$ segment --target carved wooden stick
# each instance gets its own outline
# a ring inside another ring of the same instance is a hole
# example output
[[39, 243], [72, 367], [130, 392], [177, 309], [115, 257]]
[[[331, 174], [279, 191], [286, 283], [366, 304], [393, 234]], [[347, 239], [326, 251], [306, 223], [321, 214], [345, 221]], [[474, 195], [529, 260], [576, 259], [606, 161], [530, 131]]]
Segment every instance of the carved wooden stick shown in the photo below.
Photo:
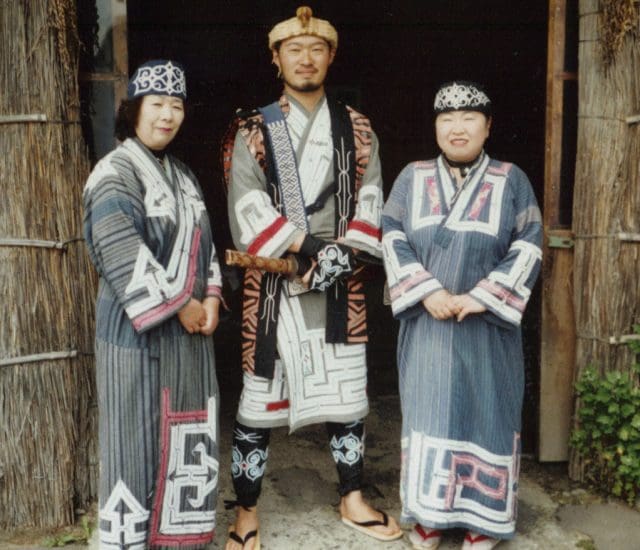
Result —
[[247, 253], [228, 249], [225, 252], [226, 265], [232, 265], [247, 269], [259, 269], [267, 272], [287, 274], [287, 275], [296, 274], [298, 266], [294, 257], [290, 256], [283, 258], [272, 258], [252, 255]]

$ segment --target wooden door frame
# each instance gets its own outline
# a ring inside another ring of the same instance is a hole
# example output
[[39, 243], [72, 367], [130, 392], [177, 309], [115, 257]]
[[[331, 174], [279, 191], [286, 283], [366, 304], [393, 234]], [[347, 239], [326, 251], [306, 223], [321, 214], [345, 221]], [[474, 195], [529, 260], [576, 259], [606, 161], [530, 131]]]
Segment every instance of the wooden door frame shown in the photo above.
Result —
[[[112, 83], [113, 89], [114, 105], [116, 113], [122, 99], [126, 99], [128, 80], [128, 55], [127, 32], [127, 0], [95, 0], [98, 12], [105, 7], [109, 7], [113, 65], [111, 72], [80, 72], [79, 77], [80, 84], [91, 86], [93, 82], [102, 82]], [[116, 141], [114, 136], [113, 143], [115, 148]]]
[[[573, 408], [573, 383], [575, 356], [575, 327], [572, 299], [572, 282], [573, 252], [570, 247], [572, 236], [570, 229], [561, 227], [559, 217], [561, 183], [564, 81], [577, 77], [564, 71], [565, 52], [566, 0], [549, 0], [545, 157], [543, 218], [544, 232], [542, 283], [542, 302], [540, 344], [540, 377], [538, 447], [538, 458], [542, 461], [564, 461], [568, 459], [568, 444]], [[116, 108], [126, 95], [128, 75], [127, 20], [127, 0], [105, 0], [111, 4], [114, 70], [110, 73], [84, 73], [79, 76], [82, 81], [113, 81]]]
[[549, 11], [545, 152], [544, 199], [543, 214], [544, 235], [542, 281], [542, 302], [540, 344], [540, 383], [538, 449], [538, 458], [542, 461], [568, 461], [568, 447], [573, 409], [573, 389], [576, 336], [573, 303], [573, 243], [571, 229], [561, 225], [560, 214], [560, 198], [564, 185], [572, 182], [561, 182], [563, 123], [564, 87], [565, 81], [577, 79], [577, 74], [565, 72], [566, 14], [566, 0], [549, 0]]

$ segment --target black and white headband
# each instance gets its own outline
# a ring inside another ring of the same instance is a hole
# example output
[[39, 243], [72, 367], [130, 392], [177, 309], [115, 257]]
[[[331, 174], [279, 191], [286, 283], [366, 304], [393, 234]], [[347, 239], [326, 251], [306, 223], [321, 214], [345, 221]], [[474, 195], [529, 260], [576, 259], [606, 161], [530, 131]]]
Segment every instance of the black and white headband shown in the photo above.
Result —
[[138, 67], [128, 84], [127, 95], [129, 99], [151, 94], [158, 95], [164, 95], [178, 97], [184, 100], [186, 99], [186, 81], [184, 69], [180, 64], [174, 61], [166, 60], [153, 60], [145, 63]]
[[460, 110], [471, 111], [479, 111], [487, 116], [491, 116], [491, 102], [489, 98], [479, 85], [468, 81], [453, 81], [441, 85], [435, 97], [434, 104], [434, 113], [437, 115], [441, 113]]

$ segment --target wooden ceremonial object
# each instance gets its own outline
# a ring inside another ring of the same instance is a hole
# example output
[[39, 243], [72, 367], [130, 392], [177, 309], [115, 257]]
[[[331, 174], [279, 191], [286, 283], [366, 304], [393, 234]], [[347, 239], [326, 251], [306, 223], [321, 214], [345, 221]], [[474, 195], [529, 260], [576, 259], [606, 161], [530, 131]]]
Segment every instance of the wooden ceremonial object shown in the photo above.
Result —
[[274, 258], [257, 256], [235, 250], [227, 249], [225, 252], [225, 260], [227, 265], [236, 266], [247, 269], [257, 269], [273, 273], [280, 273], [289, 275], [297, 273], [298, 265], [294, 257], [290, 256], [283, 258]]

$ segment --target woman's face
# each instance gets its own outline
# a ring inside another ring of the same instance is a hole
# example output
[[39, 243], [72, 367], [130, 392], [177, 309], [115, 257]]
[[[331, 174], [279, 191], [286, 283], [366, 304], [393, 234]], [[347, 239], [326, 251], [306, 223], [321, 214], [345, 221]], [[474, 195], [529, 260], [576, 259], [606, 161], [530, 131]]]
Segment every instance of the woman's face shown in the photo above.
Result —
[[474, 160], [480, 153], [489, 134], [491, 120], [482, 113], [475, 111], [452, 111], [439, 114], [435, 121], [437, 143], [446, 157], [454, 162], [469, 162]]
[[135, 130], [137, 136], [144, 145], [153, 150], [162, 150], [174, 139], [184, 119], [184, 104], [181, 98], [163, 95], [145, 95], [142, 100]]

